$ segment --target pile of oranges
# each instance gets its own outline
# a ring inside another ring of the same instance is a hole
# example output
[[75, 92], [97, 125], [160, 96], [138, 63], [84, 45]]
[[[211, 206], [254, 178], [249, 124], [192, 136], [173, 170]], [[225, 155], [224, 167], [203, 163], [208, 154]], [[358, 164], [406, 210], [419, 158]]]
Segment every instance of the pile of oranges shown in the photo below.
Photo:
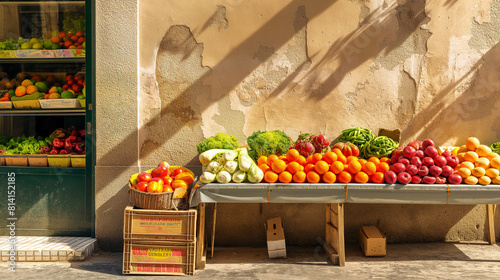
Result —
[[373, 157], [367, 160], [351, 156], [345, 157], [338, 148], [324, 154], [316, 153], [306, 158], [300, 155], [296, 149], [291, 149], [283, 156], [271, 155], [269, 157], [261, 156], [258, 160], [258, 166], [264, 173], [264, 181], [268, 183], [273, 183], [277, 182], [284, 183], [348, 183], [352, 182], [361, 183], [384, 183], [385, 178], [385, 174], [389, 169], [390, 159], [385, 157], [381, 158]]

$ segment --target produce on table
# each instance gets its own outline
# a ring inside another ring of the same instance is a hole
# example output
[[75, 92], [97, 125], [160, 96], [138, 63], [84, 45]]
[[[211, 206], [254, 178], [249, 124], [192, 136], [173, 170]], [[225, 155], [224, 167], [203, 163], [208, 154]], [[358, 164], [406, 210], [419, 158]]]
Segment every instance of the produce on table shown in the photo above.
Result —
[[[238, 143], [238, 139], [234, 136], [226, 133], [218, 133], [214, 136], [210, 137], [196, 145], [198, 153], [201, 154], [205, 152], [206, 151], [214, 149], [228, 149], [232, 150], [236, 149], [239, 145]], [[206, 164], [203, 161], [202, 164]]]
[[352, 128], [343, 130], [337, 139], [337, 143], [340, 142], [349, 142], [355, 145], [361, 150], [363, 150], [366, 144], [375, 137], [373, 133], [369, 130], [365, 128], [357, 127], [356, 128]]
[[3, 150], [3, 155], [26, 155], [41, 154], [48, 153], [47, 151], [50, 144], [47, 140], [40, 136], [36, 137], [32, 136], [28, 137], [24, 136], [9, 138], [11, 137], [0, 137], [0, 150]]
[[86, 150], [85, 141], [85, 129], [78, 130], [73, 126], [65, 130], [60, 128], [55, 130], [46, 140], [51, 142], [52, 148], [49, 153], [52, 154], [73, 154], [77, 155], [81, 154], [85, 154]]
[[254, 132], [251, 136], [247, 138], [247, 143], [251, 149], [248, 154], [255, 160], [261, 156], [268, 156], [273, 154], [278, 155], [284, 155], [288, 151], [292, 144], [292, 140], [285, 132], [278, 130], [271, 131], [260, 131]]
[[403, 148], [399, 148], [393, 152], [390, 163], [390, 170], [385, 173], [385, 183], [392, 184], [398, 183], [403, 184], [436, 184], [461, 184], [462, 178], [454, 173], [454, 168], [458, 165], [459, 161], [457, 157], [452, 155], [451, 151], [445, 149], [440, 156], [432, 140], [427, 139], [424, 141], [418, 141], [412, 142]]
[[477, 184], [485, 185], [494, 184], [500, 184], [500, 155], [493, 150], [494, 146], [491, 148], [485, 145], [481, 145], [479, 140], [474, 137], [470, 137], [465, 140], [465, 145], [461, 146], [458, 151], [457, 157], [460, 163], [455, 168], [455, 174], [461, 176], [466, 184], [474, 185]]
[[367, 143], [366, 143], [361, 152], [364, 158], [374, 157], [388, 157], [394, 150], [398, 148], [399, 143], [390, 138], [383, 136], [379, 136], [372, 139]]
[[259, 157], [258, 161], [259, 167], [264, 173], [264, 181], [268, 183], [273, 183], [277, 182], [284, 183], [337, 183], [348, 183], [352, 182], [363, 183], [371, 182], [376, 183], [384, 183], [384, 173], [389, 170], [389, 159], [373, 157], [368, 160], [360, 159], [354, 156], [350, 156], [346, 157], [339, 148], [336, 148], [323, 154], [315, 153], [306, 158], [300, 154], [298, 150], [294, 149], [290, 149], [285, 156], [270, 155], [269, 157], [263, 156]]
[[324, 153], [328, 151], [330, 143], [323, 134], [315, 135], [308, 133], [300, 133], [298, 138], [293, 144], [293, 148], [295, 148], [301, 155], [306, 157], [315, 153]]
[[200, 177], [200, 182], [205, 183], [211, 183], [216, 181], [220, 183], [229, 183], [232, 181], [236, 183], [240, 183], [247, 180], [251, 183], [258, 183], [263, 180], [264, 174], [258, 167], [248, 154], [247, 148], [240, 148], [235, 150], [223, 149], [214, 149], [206, 151], [199, 156], [200, 161], [205, 168], [205, 170]]
[[194, 181], [194, 175], [186, 169], [182, 167], [175, 168], [170, 166], [165, 160], [164, 162], [159, 163], [157, 167], [140, 173], [133, 174], [129, 179], [130, 187], [142, 192], [157, 193], [173, 192], [172, 198], [183, 198], [187, 196], [189, 189]]
[[349, 142], [338, 142], [331, 148], [336, 148], [342, 151], [342, 152], [346, 157], [351, 156], [359, 157], [360, 156], [360, 152], [359, 147]]

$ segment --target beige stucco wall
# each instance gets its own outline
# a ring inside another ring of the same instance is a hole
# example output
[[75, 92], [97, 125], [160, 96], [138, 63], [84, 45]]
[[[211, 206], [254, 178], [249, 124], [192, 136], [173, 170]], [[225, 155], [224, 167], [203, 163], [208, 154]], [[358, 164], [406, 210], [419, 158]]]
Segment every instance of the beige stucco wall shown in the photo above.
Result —
[[[187, 0], [181, 1], [147, 0], [139, 1], [97, 1], [97, 150], [96, 185], [97, 237], [104, 248], [115, 249], [121, 245], [121, 216], [127, 200], [125, 188], [126, 177], [134, 170], [151, 166], [162, 160], [199, 169], [195, 145], [207, 137], [222, 131], [238, 136], [241, 144], [255, 130], [282, 129], [294, 139], [301, 132], [323, 133], [334, 139], [345, 128], [360, 126], [376, 131], [381, 128], [402, 130], [402, 143], [431, 137], [439, 145], [457, 145], [473, 134], [487, 144], [500, 140], [500, 130], [497, 124], [500, 82], [496, 75], [500, 67], [499, 58], [500, 1], [468, 1], [464, 0], [434, 1], [359, 0], [315, 1], [296, 0], [254, 1]], [[346, 240], [354, 243], [359, 225], [376, 224], [387, 233], [389, 242], [485, 240], [485, 206], [347, 205], [346, 210]], [[314, 244], [317, 237], [323, 237], [324, 206], [307, 204], [283, 205], [228, 205], [219, 205], [216, 243], [223, 245], [264, 245], [263, 222], [268, 217], [283, 215], [288, 240], [293, 244]]]

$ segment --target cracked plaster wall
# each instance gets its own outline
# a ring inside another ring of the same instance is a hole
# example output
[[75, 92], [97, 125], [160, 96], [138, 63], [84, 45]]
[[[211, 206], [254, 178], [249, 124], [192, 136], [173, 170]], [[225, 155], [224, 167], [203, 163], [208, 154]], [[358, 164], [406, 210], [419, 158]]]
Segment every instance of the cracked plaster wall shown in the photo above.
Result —
[[[287, 0], [265, 1], [175, 1], [150, 0], [139, 2], [139, 140], [140, 166], [147, 167], [165, 159], [176, 165], [187, 165], [198, 171], [195, 144], [221, 131], [233, 134], [242, 142], [255, 130], [282, 129], [294, 138], [301, 132], [323, 133], [334, 138], [346, 127], [361, 126], [376, 131], [381, 128], [402, 130], [402, 144], [417, 139], [431, 138], [441, 145], [458, 145], [472, 134], [488, 144], [500, 140], [500, 130], [497, 124], [500, 101], [498, 71], [500, 16], [500, 0], [471, 1], [461, 0], [435, 1], [374, 0], [370, 1], [350, 0], [323, 1]], [[346, 241], [355, 243], [357, 228], [364, 224], [377, 224], [387, 233], [389, 242], [484, 240], [486, 224], [484, 206], [348, 205], [346, 209]], [[324, 209], [323, 205], [240, 205], [224, 204], [219, 206], [217, 245], [262, 245], [265, 238], [260, 226], [266, 218], [275, 215], [283, 215], [288, 239], [292, 244], [315, 244], [317, 236], [323, 236]]]

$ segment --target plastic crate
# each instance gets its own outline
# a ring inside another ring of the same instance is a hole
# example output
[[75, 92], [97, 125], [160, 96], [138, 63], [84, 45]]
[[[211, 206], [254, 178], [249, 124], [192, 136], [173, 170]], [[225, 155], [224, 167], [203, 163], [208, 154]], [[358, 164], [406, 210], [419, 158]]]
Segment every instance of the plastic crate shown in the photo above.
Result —
[[47, 157], [49, 167], [70, 167], [71, 165], [71, 155], [54, 155], [49, 154]]
[[192, 242], [196, 241], [196, 221], [197, 213], [195, 209], [182, 211], [168, 210], [135, 209], [131, 204], [125, 208], [124, 215], [124, 240], [159, 240], [181, 242]]
[[12, 102], [10, 101], [1, 101], [0, 104], [0, 109], [12, 109]]
[[41, 106], [42, 109], [65, 108], [79, 108], [81, 107], [79, 102], [78, 99], [74, 98], [70, 98], [68, 99], [40, 99], [39, 102]]
[[39, 100], [24, 100], [22, 101], [12, 101], [13, 104], [16, 109], [37, 109], [41, 107]]
[[174, 243], [162, 241], [131, 241], [125, 240], [123, 254], [123, 274], [167, 275], [194, 275], [195, 271], [195, 261], [196, 243], [192, 242], [186, 243]]
[[73, 167], [80, 168], [84, 168], [85, 166], [86, 160], [86, 156], [84, 155], [71, 155], [71, 166]]
[[5, 164], [8, 166], [28, 166], [28, 156], [26, 155], [7, 155], [9, 156], [4, 156], [5, 158]]
[[40, 167], [47, 167], [48, 165], [47, 155], [43, 154], [39, 154], [41, 155], [29, 155], [28, 158], [28, 162], [29, 166]]

